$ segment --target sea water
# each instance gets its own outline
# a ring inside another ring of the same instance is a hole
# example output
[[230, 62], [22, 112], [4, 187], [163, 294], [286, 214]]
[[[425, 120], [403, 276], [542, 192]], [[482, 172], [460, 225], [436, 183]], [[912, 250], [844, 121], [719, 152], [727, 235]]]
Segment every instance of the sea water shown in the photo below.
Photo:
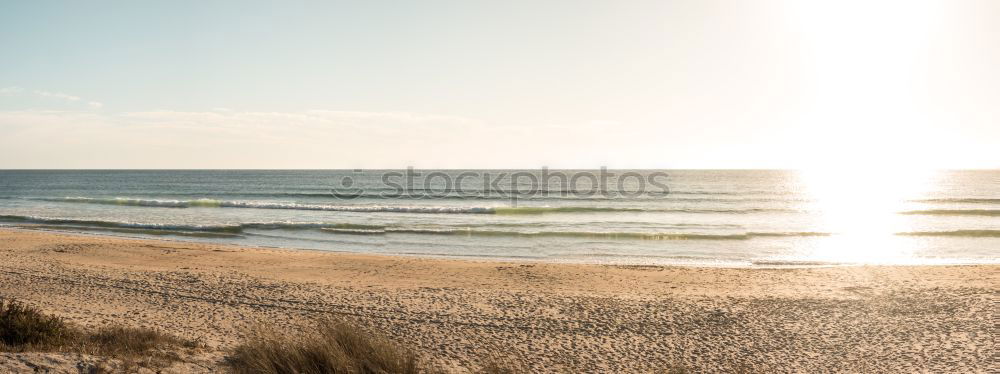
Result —
[[741, 170], [118, 170], [52, 171], [0, 170], [0, 226], [243, 245], [420, 256], [594, 263], [732, 266], [799, 266], [853, 264], [959, 264], [1000, 262], [1000, 171], [976, 170], [927, 172], [912, 180], [880, 172], [824, 174], [820, 172]]

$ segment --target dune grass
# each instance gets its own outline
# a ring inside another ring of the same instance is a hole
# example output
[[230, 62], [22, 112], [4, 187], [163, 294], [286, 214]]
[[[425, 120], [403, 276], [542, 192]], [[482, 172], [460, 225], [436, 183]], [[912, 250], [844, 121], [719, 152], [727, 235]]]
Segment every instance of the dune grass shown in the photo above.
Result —
[[[344, 321], [329, 319], [315, 320], [302, 334], [283, 333], [267, 328], [253, 330], [226, 360], [233, 373], [241, 374], [363, 374], [386, 373], [413, 374], [447, 373], [452, 371], [434, 363], [410, 349], [378, 334], [367, 331]], [[529, 372], [521, 361], [499, 354], [497, 350], [491, 350], [480, 364], [474, 366], [473, 373], [494, 374], [512, 374]]]
[[48, 315], [35, 308], [31, 307], [12, 299], [0, 298], [0, 350], [9, 351], [58, 349], [79, 341], [81, 334], [80, 330], [72, 326], [59, 317]]
[[[445, 373], [450, 371], [436, 366], [413, 351], [382, 336], [366, 331], [346, 322], [323, 318], [300, 333], [280, 333], [273, 329], [259, 328], [249, 333], [243, 343], [236, 347], [226, 359], [227, 367], [232, 373], [277, 374], [334, 374], [338, 373], [361, 374], [375, 373], [422, 374]], [[108, 326], [88, 330], [16, 300], [0, 297], [0, 352], [73, 352], [121, 360], [119, 370], [130, 371], [136, 367], [162, 368], [180, 360], [179, 351], [198, 348], [200, 343], [187, 340], [150, 328], [118, 326]], [[490, 354], [473, 372], [491, 374], [510, 374], [528, 372], [518, 362], [497, 354]]]
[[119, 326], [108, 326], [92, 330], [84, 329], [56, 316], [50, 315], [16, 300], [0, 297], [0, 351], [13, 352], [73, 352], [118, 359], [122, 361], [124, 367], [137, 366], [151, 368], [162, 367], [180, 359], [177, 353], [179, 348], [193, 349], [199, 346], [198, 342], [183, 339], [151, 328]]
[[305, 333], [297, 335], [283, 334], [271, 329], [259, 328], [251, 332], [242, 344], [236, 347], [227, 361], [234, 373], [288, 373], [311, 374], [338, 373], [389, 373], [412, 374], [434, 372], [412, 351], [396, 344], [382, 337], [370, 334], [352, 325], [339, 321], [326, 320], [316, 323], [314, 328]]
[[491, 347], [476, 367], [475, 373], [484, 374], [517, 374], [530, 372], [523, 359], [519, 357], [498, 353], [502, 350], [497, 347]]
[[[225, 368], [236, 374], [431, 374], [452, 372], [412, 350], [378, 334], [367, 331], [347, 322], [330, 319], [321, 319], [293, 334], [266, 328], [257, 328], [249, 332], [243, 341], [226, 356]], [[179, 352], [196, 350], [204, 346], [196, 341], [186, 340], [154, 329], [119, 326], [108, 326], [91, 330], [85, 329], [16, 300], [0, 297], [0, 352], [72, 352], [121, 360], [121, 364], [116, 371], [133, 371], [137, 367], [159, 369], [181, 360]], [[488, 374], [517, 374], [530, 372], [524, 360], [504, 353], [502, 348], [494, 347], [487, 350], [479, 363], [472, 365], [470, 372]], [[663, 372], [672, 373], [687, 372], [678, 368], [671, 368]]]

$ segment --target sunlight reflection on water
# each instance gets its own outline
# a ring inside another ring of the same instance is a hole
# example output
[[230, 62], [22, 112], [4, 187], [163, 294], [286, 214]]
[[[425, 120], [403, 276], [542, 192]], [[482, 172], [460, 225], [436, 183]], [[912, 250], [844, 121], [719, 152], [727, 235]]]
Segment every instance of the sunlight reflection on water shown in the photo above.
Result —
[[913, 231], [912, 217], [898, 213], [906, 210], [908, 203], [924, 196], [931, 189], [937, 173], [929, 170], [861, 170], [844, 170], [804, 171], [799, 173], [805, 192], [814, 200], [810, 209], [815, 209], [819, 218], [818, 230], [835, 234], [826, 240], [820, 241], [813, 248], [802, 248], [813, 253], [803, 253], [809, 257], [835, 262], [888, 263], [905, 263], [914, 262], [913, 253], [919, 251], [920, 242], [896, 234]]

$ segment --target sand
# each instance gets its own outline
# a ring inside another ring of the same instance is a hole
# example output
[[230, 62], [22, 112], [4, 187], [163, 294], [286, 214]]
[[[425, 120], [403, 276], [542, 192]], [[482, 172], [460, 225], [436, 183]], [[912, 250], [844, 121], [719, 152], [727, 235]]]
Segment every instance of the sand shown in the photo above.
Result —
[[[0, 295], [16, 298], [86, 326], [116, 323], [154, 327], [208, 343], [207, 352], [168, 372], [218, 372], [222, 359], [251, 325], [262, 322], [280, 328], [308, 318], [333, 314], [379, 331], [461, 371], [490, 349], [521, 357], [535, 372], [656, 372], [672, 366], [698, 371], [805, 372], [829, 371], [872, 372], [996, 372], [1000, 367], [996, 347], [1000, 266], [865, 266], [783, 269], [626, 266], [476, 261], [258, 248], [0, 229]], [[52, 356], [0, 355], [0, 369], [16, 370], [19, 360], [38, 365]]]

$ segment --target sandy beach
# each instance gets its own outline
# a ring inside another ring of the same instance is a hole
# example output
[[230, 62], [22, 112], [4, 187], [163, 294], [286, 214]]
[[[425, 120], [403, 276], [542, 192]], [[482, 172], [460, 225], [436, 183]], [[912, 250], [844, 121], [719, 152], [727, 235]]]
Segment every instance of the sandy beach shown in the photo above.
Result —
[[[260, 322], [281, 328], [311, 317], [333, 315], [350, 319], [437, 358], [460, 371], [490, 348], [523, 358], [534, 371], [653, 372], [676, 366], [697, 371], [806, 372], [828, 371], [871, 372], [989, 372], [1000, 368], [996, 358], [996, 326], [1000, 268], [994, 266], [871, 266], [777, 269], [620, 266], [474, 261], [256, 248], [0, 229], [0, 295], [18, 299], [88, 327], [112, 323], [153, 327], [207, 343], [206, 352], [168, 370], [176, 372], [217, 372], [227, 351], [238, 342], [246, 328]], [[33, 365], [69, 363], [80, 358], [30, 354], [0, 356], [0, 370], [27, 370]]]

